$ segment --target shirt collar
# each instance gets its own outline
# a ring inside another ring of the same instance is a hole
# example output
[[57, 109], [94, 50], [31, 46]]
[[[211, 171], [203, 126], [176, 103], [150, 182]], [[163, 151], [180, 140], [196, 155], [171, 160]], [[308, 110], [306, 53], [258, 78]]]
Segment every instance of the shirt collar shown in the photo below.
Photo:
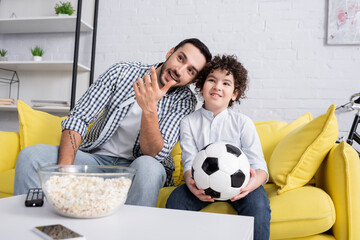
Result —
[[213, 116], [213, 112], [210, 111], [204, 108], [204, 104], [201, 109], [201, 111], [202, 115], [203, 115], [207, 118], [211, 120], [217, 118], [217, 119], [221, 119], [227, 116], [228, 114], [228, 108], [227, 108], [221, 112], [215, 117]]

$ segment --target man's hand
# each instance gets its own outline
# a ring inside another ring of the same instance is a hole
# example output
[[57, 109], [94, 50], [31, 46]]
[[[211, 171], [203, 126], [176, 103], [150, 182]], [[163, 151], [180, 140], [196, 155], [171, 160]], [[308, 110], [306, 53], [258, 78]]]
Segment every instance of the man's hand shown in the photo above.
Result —
[[155, 156], [161, 151], [164, 145], [164, 140], [159, 128], [159, 122], [157, 110], [157, 103], [176, 82], [172, 81], [168, 82], [164, 87], [160, 89], [159, 86], [156, 71], [154, 67], [150, 68], [151, 73], [151, 77], [147, 75], [144, 76], [144, 79], [139, 78], [133, 85], [136, 97], [136, 101], [142, 110], [141, 122], [140, 131], [140, 146], [141, 150], [144, 155]]
[[163, 88], [159, 88], [158, 80], [155, 68], [152, 66], [150, 68], [151, 76], [145, 75], [143, 79], [138, 77], [138, 81], [133, 84], [134, 89], [138, 105], [142, 108], [143, 112], [157, 112], [156, 106], [158, 102], [176, 82], [172, 80], [166, 83]]
[[205, 194], [205, 191], [201, 189], [198, 189], [195, 184], [195, 180], [192, 177], [191, 170], [189, 170], [184, 173], [184, 178], [187, 186], [192, 193], [198, 198], [202, 201], [207, 202], [214, 202], [215, 200], [210, 196]]

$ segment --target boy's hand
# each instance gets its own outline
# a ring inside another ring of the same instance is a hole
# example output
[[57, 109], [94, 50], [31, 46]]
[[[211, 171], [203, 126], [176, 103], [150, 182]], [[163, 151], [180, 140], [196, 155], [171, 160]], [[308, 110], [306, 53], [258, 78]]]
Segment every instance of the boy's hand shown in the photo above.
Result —
[[257, 183], [257, 174], [255, 170], [251, 168], [250, 169], [250, 178], [248, 183], [247, 186], [246, 186], [241, 189], [239, 194], [230, 199], [230, 201], [235, 201], [245, 197], [246, 196], [251, 192], [258, 187], [259, 187]]
[[138, 77], [138, 81], [133, 84], [133, 86], [135, 93], [137, 102], [144, 112], [157, 112], [157, 104], [159, 100], [163, 97], [172, 86], [176, 84], [176, 81], [170, 81], [166, 83], [163, 88], [159, 88], [158, 80], [155, 68], [152, 66], [150, 68], [151, 76], [145, 75], [143, 79]]
[[210, 196], [205, 194], [205, 191], [201, 189], [198, 189], [195, 184], [195, 180], [193, 179], [191, 174], [191, 170], [185, 172], [184, 177], [186, 184], [190, 191], [198, 198], [202, 201], [207, 202], [214, 202], [215, 200]]

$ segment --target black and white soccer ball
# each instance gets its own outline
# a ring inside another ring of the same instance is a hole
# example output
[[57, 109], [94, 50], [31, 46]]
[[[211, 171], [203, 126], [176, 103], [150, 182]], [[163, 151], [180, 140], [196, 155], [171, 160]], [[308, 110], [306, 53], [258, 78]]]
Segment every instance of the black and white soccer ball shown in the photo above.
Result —
[[248, 159], [244, 153], [240, 149], [233, 145], [221, 142], [217, 142], [208, 145], [197, 154], [193, 162], [192, 169], [192, 175], [195, 181], [197, 188], [205, 190], [205, 194], [212, 196], [216, 200], [228, 200], [240, 193], [240, 189], [246, 186], [250, 177], [250, 167]]

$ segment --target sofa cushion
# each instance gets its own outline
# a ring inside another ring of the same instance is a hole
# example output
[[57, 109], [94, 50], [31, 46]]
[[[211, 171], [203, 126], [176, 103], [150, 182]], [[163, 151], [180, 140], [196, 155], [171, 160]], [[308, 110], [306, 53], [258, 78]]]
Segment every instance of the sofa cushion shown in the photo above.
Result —
[[337, 121], [334, 113], [335, 109], [335, 105], [331, 105], [328, 110], [327, 113], [320, 116], [308, 123], [292, 131], [280, 141], [273, 151], [269, 164], [269, 172], [273, 179], [273, 181], [281, 188], [277, 191], [280, 194], [293, 189], [303, 186], [311, 180], [328, 152], [334, 145], [338, 135], [338, 130]]
[[[309, 236], [321, 233], [326, 231], [332, 227], [336, 219], [334, 205], [328, 194], [321, 189], [311, 186], [306, 186], [278, 195], [277, 192], [278, 187], [274, 184], [265, 184], [264, 186], [270, 201], [271, 214], [270, 237], [272, 239], [283, 239]], [[206, 212], [232, 214], [237, 214], [233, 207], [227, 202], [218, 201], [209, 205], [200, 211]], [[164, 208], [166, 204], [166, 201], [175, 187], [165, 187], [160, 190], [157, 206]]]
[[49, 114], [45, 112], [39, 111], [33, 109], [25, 103], [18, 99], [17, 105], [19, 116], [19, 123], [20, 145], [20, 150], [28, 146], [36, 144], [43, 144], [58, 145], [60, 144], [61, 134], [62, 132], [61, 121], [67, 117], [59, 117]]
[[271, 239], [276, 239], [293, 238], [309, 236], [327, 231], [332, 227], [336, 219], [335, 208], [331, 198], [326, 192], [319, 188], [311, 186], [304, 186], [281, 194], [277, 194], [278, 187], [273, 184], [266, 184], [265, 189], [270, 201], [270, 207], [272, 211], [271, 216], [271, 231], [270, 235]]
[[6, 132], [0, 131], [0, 140], [1, 138], [0, 147], [0, 173], [4, 171], [9, 170], [15, 168], [17, 158], [19, 151], [19, 133], [17, 132]]
[[317, 186], [325, 190], [331, 197], [336, 207], [336, 221], [332, 229], [332, 231], [336, 237], [336, 239], [360, 239], [360, 227], [348, 227], [351, 226], [359, 226], [360, 220], [360, 214], [355, 214], [360, 212], [360, 205], [359, 201], [360, 197], [359, 185], [360, 181], [360, 161], [358, 153], [350, 145], [343, 141], [341, 143], [332, 148], [315, 176], [316, 180], [316, 186]]
[[176, 187], [164, 187], [160, 189], [159, 194], [157, 201], [156, 207], [163, 208], [164, 208], [166, 207], [166, 203], [168, 198], [172, 192]]
[[[255, 122], [255, 126], [260, 139], [263, 152], [265, 160], [268, 166], [272, 154], [274, 149], [279, 142], [289, 133], [295, 129], [311, 121], [312, 117], [311, 113], [307, 113], [290, 123], [282, 121], [273, 121]], [[273, 182], [270, 174], [268, 182]]]
[[0, 173], [0, 198], [5, 197], [13, 196], [14, 194], [14, 183], [15, 169], [11, 169]]
[[183, 167], [181, 159], [181, 149], [180, 144], [178, 141], [177, 144], [176, 144], [171, 152], [171, 154], [173, 158], [175, 166], [175, 169], [173, 173], [174, 182], [175, 186], [178, 186], [184, 183], [185, 183], [183, 176]]

